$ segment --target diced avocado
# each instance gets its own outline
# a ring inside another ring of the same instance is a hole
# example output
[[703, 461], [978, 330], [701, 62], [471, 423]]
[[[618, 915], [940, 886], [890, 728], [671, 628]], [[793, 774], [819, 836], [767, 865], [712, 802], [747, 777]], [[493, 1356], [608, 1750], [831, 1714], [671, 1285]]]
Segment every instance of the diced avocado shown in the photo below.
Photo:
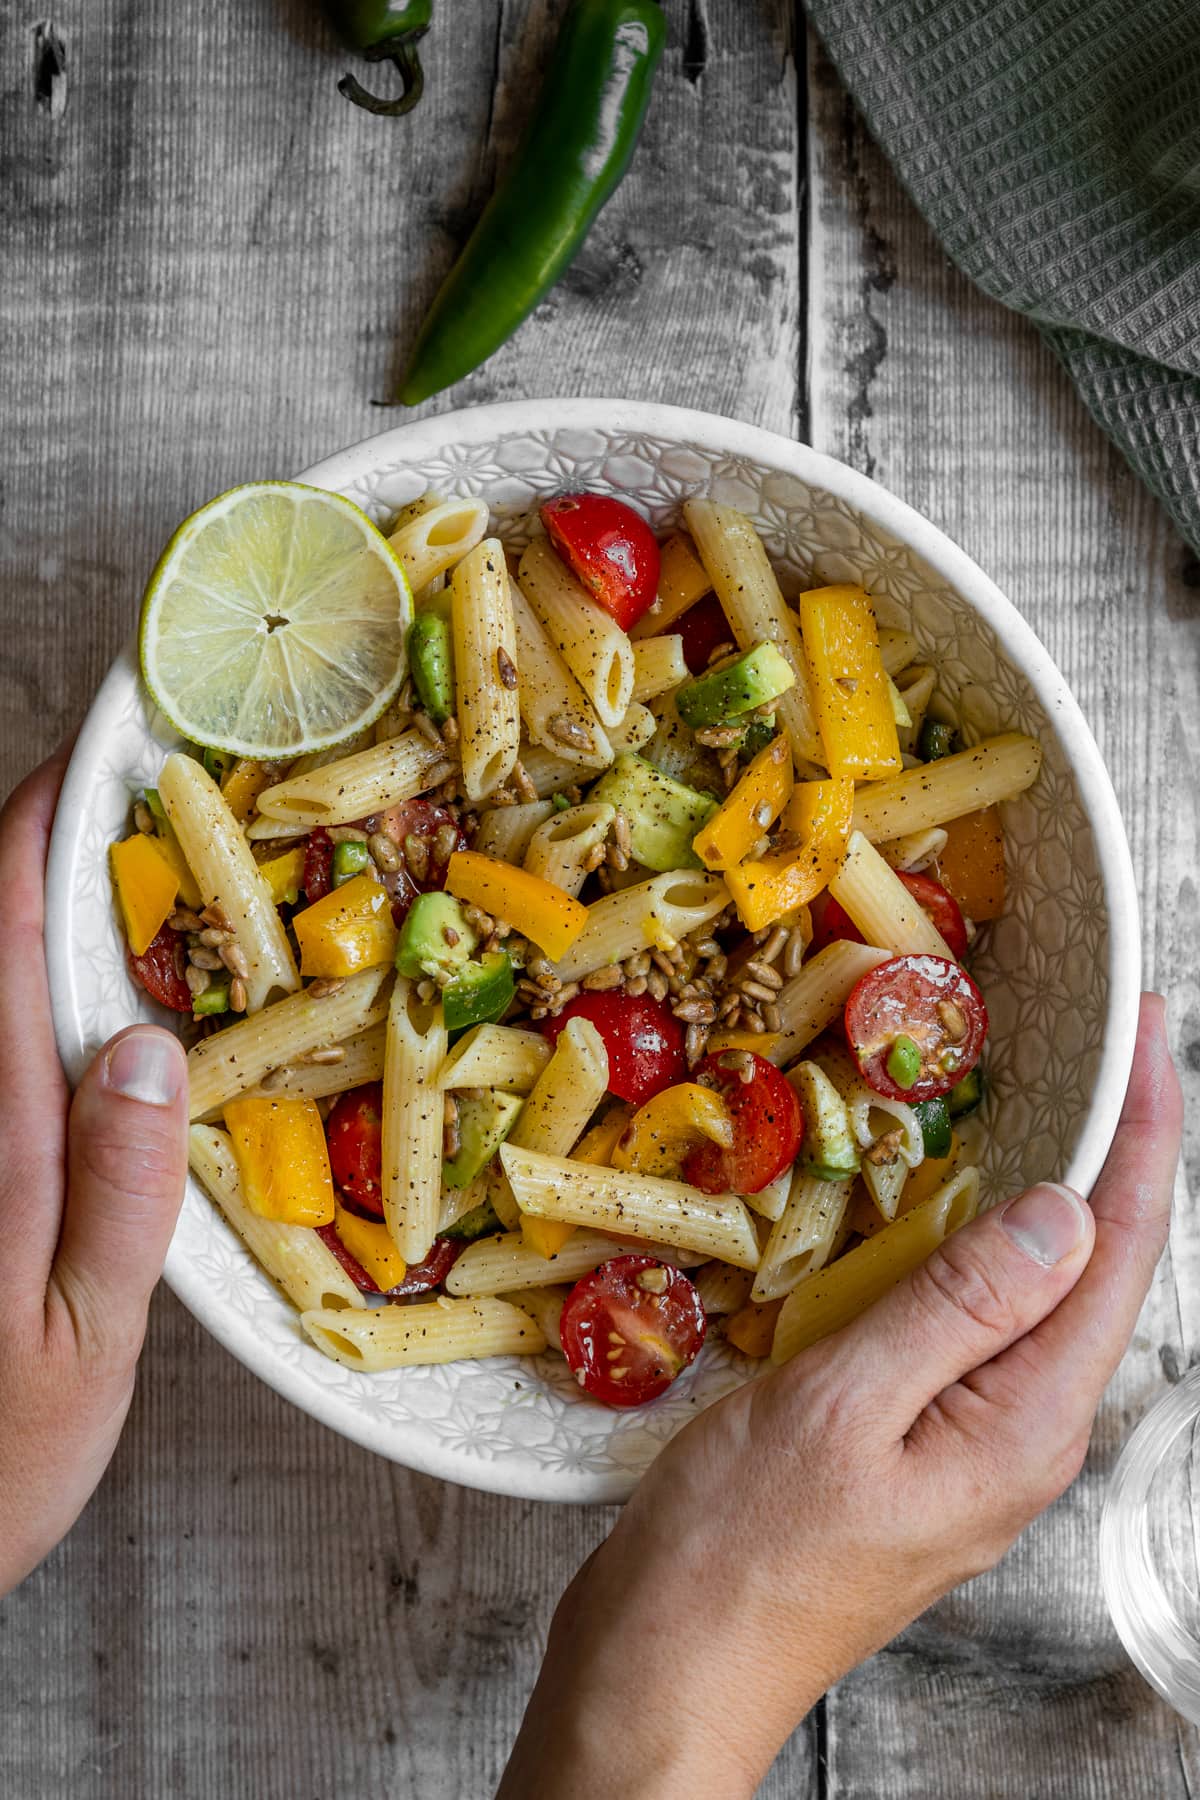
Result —
[[448, 1032], [456, 1032], [471, 1026], [500, 1020], [513, 998], [515, 987], [512, 963], [506, 952], [501, 950], [486, 954], [480, 961], [468, 961], [457, 976], [442, 991], [445, 1026]]
[[333, 848], [331, 877], [333, 886], [337, 887], [366, 870], [371, 862], [366, 840], [345, 840], [335, 844]]
[[463, 1215], [450, 1226], [439, 1232], [440, 1236], [456, 1241], [470, 1242], [491, 1232], [501, 1230], [501, 1223], [490, 1202], [485, 1200], [482, 1204]]
[[953, 1136], [950, 1112], [944, 1099], [937, 1098], [914, 1104], [913, 1108], [921, 1128], [925, 1157], [933, 1159], [941, 1159], [949, 1155], [952, 1146]]
[[226, 976], [212, 981], [206, 989], [198, 995], [193, 996], [192, 1008], [195, 1018], [221, 1014], [229, 1010], [230, 977]]
[[955, 752], [959, 747], [958, 735], [951, 725], [926, 714], [918, 737], [917, 754], [922, 760], [927, 762], [941, 759]]
[[763, 641], [723, 666], [711, 669], [681, 685], [675, 695], [676, 708], [684, 722], [694, 728], [721, 725], [773, 701], [795, 685], [796, 675], [786, 659], [772, 643]]
[[445, 1186], [460, 1189], [475, 1178], [496, 1152], [514, 1126], [524, 1103], [521, 1097], [490, 1088], [480, 1098], [463, 1093], [457, 1096], [460, 1147], [455, 1157], [443, 1161], [442, 1176]]
[[776, 718], [773, 713], [765, 717], [755, 717], [748, 722], [741, 742], [738, 746], [738, 760], [748, 763], [777, 736]]
[[401, 929], [395, 958], [397, 973], [412, 979], [437, 976], [440, 972], [452, 977], [461, 970], [477, 947], [478, 939], [457, 899], [440, 891], [419, 894], [412, 904]]
[[632, 856], [637, 862], [656, 872], [703, 867], [692, 848], [692, 840], [719, 806], [715, 798], [669, 778], [633, 752], [623, 752], [593, 787], [590, 800], [609, 803], [623, 812], [630, 826]]
[[981, 1068], [975, 1067], [946, 1095], [946, 1104], [951, 1119], [963, 1117], [975, 1111], [982, 1103], [985, 1096], [985, 1081]]
[[437, 726], [443, 725], [454, 710], [455, 688], [452, 639], [448, 619], [438, 611], [422, 610], [414, 619], [409, 629], [408, 642], [409, 667], [415, 689], [423, 707]]
[[846, 1103], [831, 1080], [817, 1064], [805, 1061], [789, 1071], [788, 1077], [799, 1098], [804, 1116], [803, 1156], [810, 1172], [819, 1180], [843, 1180], [855, 1175], [860, 1169], [860, 1153], [854, 1137]]

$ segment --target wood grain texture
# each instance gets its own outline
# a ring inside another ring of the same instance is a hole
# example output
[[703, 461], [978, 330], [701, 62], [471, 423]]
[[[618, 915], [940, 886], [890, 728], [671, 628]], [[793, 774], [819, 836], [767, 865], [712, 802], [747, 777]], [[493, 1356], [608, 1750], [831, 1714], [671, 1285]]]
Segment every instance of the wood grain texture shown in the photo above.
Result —
[[[446, 7], [424, 57], [429, 85], [417, 121], [377, 121], [345, 104], [334, 85], [346, 61], [308, 0], [262, 0], [188, 8], [120, 0], [68, 1], [46, 18], [0, 17], [0, 373], [8, 438], [0, 494], [0, 776], [6, 788], [78, 718], [134, 619], [144, 577], [174, 524], [213, 493], [242, 480], [284, 474], [405, 416], [379, 407], [428, 302], [511, 148], [561, 6], [542, 0]], [[393, 1468], [304, 1419], [219, 1349], [164, 1290], [155, 1300], [135, 1405], [113, 1468], [71, 1538], [0, 1610], [0, 1793], [26, 1800], [330, 1800], [338, 1792], [469, 1800], [491, 1793], [520, 1720], [557, 1595], [612, 1522], [612, 1512], [531, 1505], [460, 1490]], [[489, 367], [425, 410], [512, 396], [590, 392], [675, 399], [793, 433], [800, 403], [802, 116], [788, 0], [670, 0], [671, 38], [638, 159], [567, 280]], [[761, 1790], [768, 1800], [813, 1792], [811, 1732], [800, 1733]]]
[[[941, 526], [976, 558], [1029, 619], [1072, 685], [1105, 755], [1128, 828], [1144, 910], [1146, 982], [1170, 989], [1172, 1026], [1194, 1121], [1200, 1068], [1195, 889], [1197, 818], [1194, 784], [1173, 777], [1197, 754], [1197, 573], [1162, 513], [1085, 414], [1068, 381], [1031, 326], [986, 299], [951, 267], [868, 137], [829, 64], [814, 46], [809, 67], [813, 217], [810, 300], [812, 441], [881, 481]], [[828, 1793], [842, 1797], [916, 1800], [944, 1794], [959, 1800], [1176, 1800], [1195, 1792], [1200, 1738], [1155, 1697], [1129, 1665], [1104, 1611], [1096, 1563], [1096, 1532], [1106, 1484], [1122, 1441], [1147, 1405], [1196, 1358], [1200, 1227], [1191, 1198], [1200, 1179], [1194, 1124], [1179, 1190], [1173, 1243], [1102, 1412], [1084, 1475], [995, 1571], [954, 1595], [836, 1690], [827, 1703]]]

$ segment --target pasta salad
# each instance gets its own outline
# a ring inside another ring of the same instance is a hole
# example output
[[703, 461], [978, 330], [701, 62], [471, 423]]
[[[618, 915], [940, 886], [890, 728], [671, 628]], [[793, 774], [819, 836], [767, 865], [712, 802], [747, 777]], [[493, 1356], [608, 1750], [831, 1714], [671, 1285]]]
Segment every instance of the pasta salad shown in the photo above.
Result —
[[[635, 510], [608, 494], [566, 494], [544, 503], [520, 552], [490, 534], [485, 503], [428, 494], [401, 513], [371, 568], [378, 599], [386, 551], [403, 572], [396, 642], [375, 644], [381, 715], [340, 742], [284, 758], [195, 745], [169, 755], [110, 857], [134, 980], [188, 1022], [192, 1171], [280, 1289], [316, 1350], [360, 1372], [510, 1353], [562, 1353], [585, 1395], [618, 1408], [653, 1401], [695, 1359], [711, 1329], [746, 1357], [783, 1360], [850, 1320], [975, 1213], [987, 1006], [967, 967], [976, 933], [1005, 906], [1004, 842], [997, 808], [1037, 779], [1039, 744], [1014, 732], [963, 748], [912, 634], [878, 626], [868, 593], [845, 584], [785, 596], [754, 524], [734, 508], [695, 496], [661, 543]], [[295, 722], [271, 689], [255, 701], [278, 733]], [[280, 602], [265, 596], [261, 634], [290, 629]]]

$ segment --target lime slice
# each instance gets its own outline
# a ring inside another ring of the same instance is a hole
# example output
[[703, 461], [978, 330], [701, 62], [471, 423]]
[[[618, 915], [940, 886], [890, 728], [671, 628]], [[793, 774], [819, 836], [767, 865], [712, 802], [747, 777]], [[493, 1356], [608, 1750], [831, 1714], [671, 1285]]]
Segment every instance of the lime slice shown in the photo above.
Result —
[[362, 511], [342, 496], [291, 482], [242, 485], [216, 498], [185, 521], [170, 541], [148, 583], [142, 606], [139, 643], [142, 675], [156, 705], [179, 732], [196, 743], [260, 760], [284, 759], [327, 748], [375, 721], [394, 698], [406, 674], [405, 638], [412, 611], [410, 588], [402, 566], [389, 544]]

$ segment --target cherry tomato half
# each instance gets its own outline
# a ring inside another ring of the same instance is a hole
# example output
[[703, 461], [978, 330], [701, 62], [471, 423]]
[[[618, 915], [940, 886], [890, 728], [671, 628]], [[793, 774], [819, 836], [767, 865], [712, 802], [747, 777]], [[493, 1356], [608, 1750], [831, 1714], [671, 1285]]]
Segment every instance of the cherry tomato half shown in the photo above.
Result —
[[141, 956], [129, 952], [130, 967], [135, 979], [154, 1000], [176, 1012], [189, 1013], [193, 1010], [193, 997], [186, 983], [184, 972], [187, 965], [184, 935], [164, 924]]
[[560, 1328], [563, 1353], [581, 1389], [609, 1406], [623, 1408], [642, 1404], [660, 1396], [697, 1355], [704, 1341], [707, 1321], [697, 1288], [682, 1272], [645, 1255], [631, 1254], [613, 1258], [578, 1281], [564, 1303]]
[[684, 1179], [708, 1193], [758, 1193], [795, 1161], [802, 1141], [804, 1124], [800, 1103], [790, 1084], [771, 1063], [751, 1052], [754, 1073], [750, 1082], [743, 1082], [736, 1070], [725, 1068], [719, 1055], [706, 1058], [695, 1077], [718, 1089], [732, 1118], [734, 1142], [727, 1150], [708, 1140], [689, 1152], [682, 1165]]
[[637, 1107], [671, 1084], [686, 1078], [685, 1030], [664, 1005], [647, 995], [637, 997], [614, 992], [587, 992], [570, 1001], [556, 1017], [545, 1019], [540, 1029], [552, 1045], [569, 1020], [577, 1016], [591, 1021], [603, 1040], [609, 1059], [609, 1092]]
[[318, 827], [309, 834], [305, 847], [303, 870], [300, 885], [309, 904], [316, 902], [330, 892], [332, 884], [332, 868], [333, 846], [328, 833], [324, 828]]
[[326, 1120], [326, 1135], [333, 1178], [352, 1210], [372, 1219], [382, 1219], [384, 1215], [381, 1190], [381, 1129], [382, 1083], [374, 1082], [349, 1090], [338, 1097]]
[[669, 629], [681, 636], [684, 659], [690, 672], [696, 674], [704, 671], [714, 651], [720, 644], [733, 642], [733, 635], [720, 602], [715, 593], [711, 593], [693, 604]]
[[[984, 998], [970, 976], [957, 963], [937, 956], [920, 954], [897, 957], [879, 965], [856, 984], [845, 1003], [844, 1021], [847, 1040], [862, 1076], [875, 1091], [889, 1098], [920, 1102], [944, 1096], [967, 1075], [979, 1059], [989, 1024]], [[900, 1038], [909, 1040], [919, 1053], [919, 1071], [906, 1087], [888, 1073], [888, 1060]]]
[[621, 628], [628, 631], [656, 600], [660, 566], [658, 542], [646, 521], [626, 504], [608, 495], [580, 493], [557, 496], [540, 507], [540, 516], [553, 545], [579, 581]]
[[[940, 933], [955, 958], [961, 962], [968, 949], [966, 924], [958, 903], [942, 884], [926, 874], [899, 872], [900, 880]], [[837, 939], [862, 943], [864, 939], [838, 901], [827, 892], [813, 906], [813, 936], [811, 949], [814, 953]]]

